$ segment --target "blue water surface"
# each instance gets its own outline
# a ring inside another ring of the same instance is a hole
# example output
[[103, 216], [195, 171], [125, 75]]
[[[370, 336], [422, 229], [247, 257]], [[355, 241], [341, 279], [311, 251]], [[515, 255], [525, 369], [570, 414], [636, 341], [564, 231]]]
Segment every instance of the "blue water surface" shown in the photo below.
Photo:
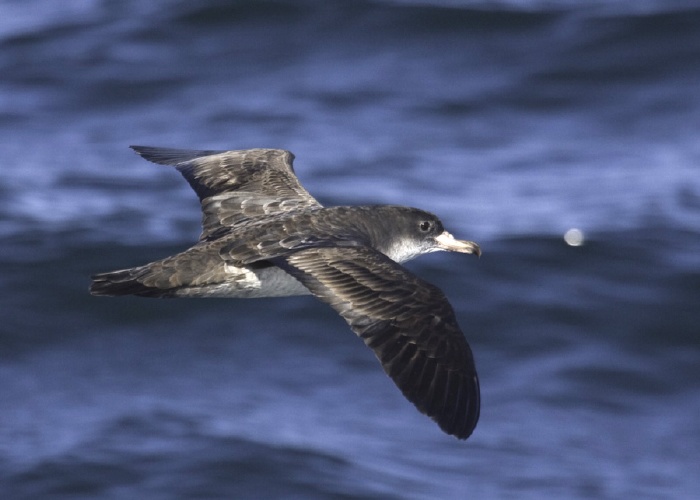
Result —
[[[0, 411], [0, 495], [4, 498], [519, 498], [697, 498], [700, 493], [697, 465], [700, 454], [700, 199], [700, 4], [694, 1], [341, 1], [175, 1], [28, 0], [0, 2]], [[481, 243], [482, 258], [433, 253], [406, 266], [444, 290], [474, 351], [482, 389], [481, 421], [466, 443], [447, 436], [403, 398], [372, 355], [333, 311], [311, 297], [252, 300], [97, 299], [87, 293], [91, 273], [142, 264], [187, 248], [199, 235], [198, 200], [175, 170], [144, 162], [126, 147], [131, 144], [207, 149], [284, 148], [296, 153], [295, 169], [306, 188], [324, 204], [392, 203], [416, 206], [438, 213], [452, 234]], [[563, 235], [575, 227], [583, 237], [582, 245], [567, 244]]]

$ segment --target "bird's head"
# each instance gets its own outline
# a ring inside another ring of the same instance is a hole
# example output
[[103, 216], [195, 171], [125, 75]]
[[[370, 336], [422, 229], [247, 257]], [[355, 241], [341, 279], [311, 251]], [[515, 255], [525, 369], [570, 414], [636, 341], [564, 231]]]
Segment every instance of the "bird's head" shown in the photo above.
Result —
[[388, 207], [385, 216], [385, 231], [383, 235], [378, 235], [378, 241], [377, 248], [396, 262], [404, 262], [423, 254], [438, 251], [446, 251], [482, 255], [479, 245], [472, 241], [455, 239], [450, 232], [445, 230], [441, 221], [436, 215], [422, 210], [404, 207]]

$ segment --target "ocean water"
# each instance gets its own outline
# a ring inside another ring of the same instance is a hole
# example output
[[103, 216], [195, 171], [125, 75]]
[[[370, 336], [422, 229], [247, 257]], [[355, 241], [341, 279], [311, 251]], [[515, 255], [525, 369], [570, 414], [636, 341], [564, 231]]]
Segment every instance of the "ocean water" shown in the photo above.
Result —
[[[0, 476], [1, 498], [391, 498], [597, 498], [697, 498], [700, 493], [700, 50], [700, 4], [696, 1], [358, 1], [187, 1], [7, 0], [0, 2]], [[463, 442], [445, 435], [401, 396], [371, 354], [332, 310], [310, 297], [262, 300], [95, 298], [87, 293], [91, 273], [138, 265], [187, 248], [199, 235], [197, 199], [175, 170], [145, 162], [126, 148], [131, 144], [207, 149], [277, 147], [293, 150], [302, 183], [324, 204], [393, 203], [420, 207], [439, 214], [452, 234], [481, 243], [482, 258], [433, 253], [406, 265], [446, 292], [475, 355], [482, 388], [482, 417], [472, 437]], [[565, 233], [580, 230], [582, 245], [566, 244]]]

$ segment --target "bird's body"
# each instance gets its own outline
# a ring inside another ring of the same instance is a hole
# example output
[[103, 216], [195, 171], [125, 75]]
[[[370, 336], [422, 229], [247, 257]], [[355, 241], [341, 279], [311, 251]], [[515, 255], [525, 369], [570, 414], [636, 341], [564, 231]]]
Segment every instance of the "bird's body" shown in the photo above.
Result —
[[203, 214], [203, 231], [197, 244], [180, 253], [142, 266], [95, 275], [90, 291], [95, 295], [134, 295], [154, 297], [210, 297], [255, 298], [312, 294], [335, 309], [375, 353], [384, 368], [406, 396], [422, 412], [434, 418], [444, 431], [464, 439], [472, 433], [479, 416], [479, 386], [471, 351], [456, 321], [455, 314], [441, 291], [403, 268], [400, 263], [425, 253], [442, 250], [481, 254], [474, 242], [455, 240], [433, 214], [414, 208], [387, 205], [322, 207], [299, 183], [292, 169], [293, 154], [282, 150], [196, 151], [133, 147], [149, 161], [176, 166], [200, 197]]

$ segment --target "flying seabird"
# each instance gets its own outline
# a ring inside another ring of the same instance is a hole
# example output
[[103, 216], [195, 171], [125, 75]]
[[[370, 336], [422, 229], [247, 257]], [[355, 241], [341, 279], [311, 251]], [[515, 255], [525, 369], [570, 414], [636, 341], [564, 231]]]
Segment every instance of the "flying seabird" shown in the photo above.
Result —
[[277, 149], [257, 149], [230, 151], [203, 151], [131, 146], [140, 156], [154, 163], [175, 166], [193, 188], [201, 202], [203, 230], [197, 244], [180, 253], [142, 266], [93, 275], [90, 293], [102, 296], [135, 295], [149, 297], [222, 297], [241, 298], [274, 297], [310, 294], [334, 308], [373, 352], [405, 397], [421, 412], [434, 419], [443, 431], [463, 440], [470, 436], [477, 424], [480, 408], [479, 383], [471, 350], [457, 322], [454, 311], [441, 290], [405, 269], [399, 264], [425, 253], [441, 250], [481, 255], [477, 243], [454, 239], [435, 215], [415, 208], [387, 205], [322, 207], [302, 186], [293, 171], [293, 153]]

